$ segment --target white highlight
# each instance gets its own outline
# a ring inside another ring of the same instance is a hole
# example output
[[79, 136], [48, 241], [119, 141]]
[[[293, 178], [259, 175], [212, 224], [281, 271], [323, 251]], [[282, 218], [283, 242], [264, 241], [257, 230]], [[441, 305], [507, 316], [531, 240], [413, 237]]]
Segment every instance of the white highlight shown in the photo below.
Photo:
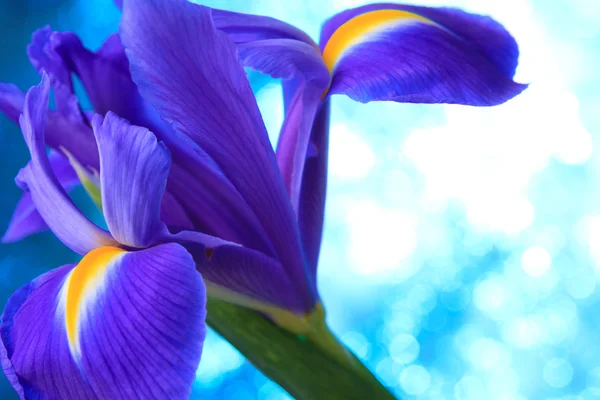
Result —
[[331, 127], [330, 133], [331, 137], [329, 169], [330, 173], [335, 177], [343, 180], [360, 179], [367, 177], [375, 162], [375, 157], [370, 147], [361, 137], [362, 136], [351, 130], [347, 125], [341, 124], [337, 124]]
[[533, 277], [540, 277], [546, 274], [550, 269], [552, 262], [552, 258], [546, 249], [540, 246], [533, 246], [524, 251], [521, 257], [521, 267], [527, 274]]

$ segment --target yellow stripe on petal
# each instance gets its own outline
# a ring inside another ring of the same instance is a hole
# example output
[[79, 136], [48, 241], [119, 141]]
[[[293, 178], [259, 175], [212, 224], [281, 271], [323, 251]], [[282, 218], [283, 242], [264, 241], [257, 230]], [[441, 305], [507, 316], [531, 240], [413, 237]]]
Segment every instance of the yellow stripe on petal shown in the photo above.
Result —
[[99, 175], [97, 171], [93, 170], [93, 175], [88, 172], [84, 166], [80, 164], [78, 160], [69, 152], [64, 147], [60, 147], [61, 151], [65, 154], [83, 186], [92, 200], [101, 212], [102, 210], [102, 204], [101, 191], [99, 185]]
[[435, 24], [434, 22], [417, 14], [401, 10], [384, 9], [363, 13], [349, 20], [340, 26], [330, 37], [323, 51], [323, 58], [328, 69], [331, 73], [346, 50], [364, 40], [368, 35], [385, 29], [398, 23], [419, 22], [431, 24]]
[[79, 330], [85, 303], [92, 298], [100, 289], [110, 265], [121, 255], [126, 251], [116, 247], [106, 246], [94, 250], [88, 253], [70, 273], [65, 282], [63, 287], [64, 313], [65, 324], [70, 350], [75, 359], [78, 360], [81, 352], [80, 345]]

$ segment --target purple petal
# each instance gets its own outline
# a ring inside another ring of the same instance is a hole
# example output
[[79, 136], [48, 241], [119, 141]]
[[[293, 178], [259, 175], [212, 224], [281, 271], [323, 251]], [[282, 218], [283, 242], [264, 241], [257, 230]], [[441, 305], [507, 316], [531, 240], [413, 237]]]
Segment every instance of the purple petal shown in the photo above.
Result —
[[268, 18], [241, 14], [235, 14], [219, 10], [213, 10], [213, 19], [217, 28], [227, 33], [230, 39], [238, 44], [238, 54], [244, 65], [276, 78], [296, 81], [303, 88], [297, 91], [298, 95], [292, 111], [286, 111], [286, 118], [279, 137], [277, 152], [277, 161], [293, 207], [297, 209], [300, 187], [312, 122], [321, 97], [329, 83], [329, 73], [324, 63], [318, 48], [304, 33], [282, 22]]
[[[25, 192], [16, 207], [6, 232], [0, 241], [3, 243], [9, 243], [18, 241], [28, 236], [44, 231], [49, 228], [37, 210], [30, 193]], [[68, 192], [73, 188], [80, 184], [79, 178], [66, 157], [55, 151], [51, 151], [48, 156], [50, 166], [58, 181], [65, 191]]]
[[156, 137], [145, 128], [133, 126], [110, 111], [105, 118], [99, 115], [93, 116], [92, 125], [97, 139], [101, 165], [100, 172], [103, 212], [111, 234], [118, 242], [131, 247], [144, 248], [156, 242], [157, 238], [166, 228], [160, 218], [160, 207], [171, 163], [170, 153], [164, 144], [157, 142]]
[[322, 27], [320, 41], [322, 50], [333, 33], [343, 24], [357, 15], [382, 9], [391, 9], [402, 10], [416, 14], [434, 21], [467, 41], [502, 71], [507, 76], [514, 76], [517, 65], [519, 52], [516, 41], [506, 30], [503, 26], [490, 17], [465, 12], [461, 9], [445, 7], [439, 8], [388, 3], [389, 4], [372, 4], [344, 11], [329, 19]]
[[[69, 95], [70, 99], [61, 111], [48, 111], [45, 123], [45, 133], [46, 143], [54, 149], [64, 148], [71, 154], [83, 165], [94, 170], [99, 168], [97, 149], [91, 128], [83, 123], [80, 118], [75, 112], [79, 113], [77, 101], [75, 95]], [[0, 111], [7, 115], [13, 122], [18, 123], [19, 117], [23, 111], [25, 95], [22, 91], [12, 84], [0, 84]], [[55, 86], [55, 92], [63, 93], [69, 89], [65, 86]]]
[[281, 131], [277, 148], [277, 160], [295, 210], [298, 210], [301, 187], [307, 155], [310, 145], [311, 128], [324, 91], [324, 86], [310, 82], [301, 81], [294, 96], [287, 107], [286, 116]]
[[311, 45], [315, 45], [314, 41], [303, 31], [286, 23], [273, 18], [249, 14], [239, 13], [216, 9], [212, 9], [212, 17], [216, 28], [225, 32], [234, 43], [239, 44], [268, 39], [293, 39], [304, 42]]
[[45, 130], [45, 139], [47, 145], [56, 150], [65, 149], [83, 166], [90, 172], [97, 172], [99, 168], [99, 157], [97, 148], [91, 127], [85, 123], [80, 119], [74, 119], [58, 112], [49, 111], [47, 115]]
[[44, 220], [59, 239], [74, 251], [83, 254], [103, 245], [110, 245], [115, 243], [110, 234], [95, 225], [83, 215], [79, 211], [69, 198], [53, 173], [47, 156], [44, 144], [44, 123], [47, 109], [49, 92], [49, 77], [44, 74], [40, 85], [32, 88], [27, 93], [24, 112], [20, 119], [21, 128], [31, 154], [31, 161], [19, 174], [17, 181], [22, 188], [30, 192], [34, 203], [38, 211]]
[[5, 373], [22, 398], [75, 399], [101, 398], [106, 399], [155, 398], [188, 399], [200, 358], [205, 334], [205, 288], [190, 255], [180, 245], [168, 244], [137, 252], [128, 253], [116, 248], [101, 248], [87, 255], [76, 267], [68, 265], [43, 275], [19, 290], [9, 300], [3, 315], [0, 333], [2, 341], [2, 365]]
[[47, 225], [37, 210], [33, 201], [30, 193], [24, 192], [16, 206], [7, 229], [0, 242], [3, 243], [11, 243], [19, 241], [29, 236], [45, 231], [49, 229]]
[[[35, 354], [36, 345], [27, 345], [42, 332], [36, 325], [39, 325], [43, 318], [42, 309], [47, 314], [56, 313], [56, 305], [61, 286], [65, 278], [76, 265], [66, 265], [43, 274], [16, 291], [8, 300], [1, 318], [0, 333], [1, 344], [0, 349], [0, 356], [3, 372], [19, 396], [21, 400], [36, 399], [40, 398], [40, 393], [33, 388], [30, 382], [24, 380], [13, 360]], [[66, 376], [71, 375], [76, 376], [77, 371], [75, 365], [70, 360], [66, 340], [62, 340], [62, 347], [63, 353], [56, 361], [62, 361], [61, 372]], [[70, 389], [75, 399], [83, 397], [82, 395], [92, 395], [91, 391], [78, 380], [68, 380], [72, 385]], [[49, 326], [43, 331], [47, 336], [45, 340], [55, 345], [51, 348], [57, 349], [58, 335], [49, 335], [50, 324], [45, 324]], [[40, 371], [53, 372], [41, 367]], [[46, 318], [53, 322], [54, 317]], [[36, 337], [32, 338], [33, 333]]]
[[223, 173], [241, 194], [257, 217], [271, 242], [279, 258], [287, 269], [291, 279], [302, 289], [302, 297], [308, 307], [313, 306], [315, 299], [314, 288], [309, 279], [303, 259], [295, 217], [287, 196], [265, 128], [245, 73], [237, 57], [235, 46], [221, 33], [214, 29], [209, 9], [183, 1], [133, 0], [125, 2], [121, 30], [121, 36], [127, 50], [133, 77], [145, 99], [152, 103], [164, 120], [172, 123], [175, 129], [191, 138], [218, 164]]
[[311, 132], [310, 145], [316, 151], [314, 155], [307, 157], [303, 173], [298, 212], [298, 220], [303, 246], [309, 269], [315, 281], [322, 238], [325, 208], [327, 181], [330, 102], [327, 98], [320, 106], [314, 121]]
[[329, 82], [329, 74], [320, 54], [315, 48], [303, 42], [289, 39], [269, 39], [238, 45], [239, 54], [245, 65], [276, 78], [299, 81], [299, 87], [293, 101], [292, 109], [287, 110], [285, 121], [280, 134], [277, 151], [277, 161], [293, 207], [297, 209], [298, 200], [302, 175], [310, 134], [310, 129], [320, 100]]
[[[73, 86], [71, 78], [71, 72], [59, 54], [55, 51], [55, 47], [52, 43], [53, 32], [49, 25], [39, 29], [32, 34], [32, 41], [27, 48], [27, 53], [31, 62], [34, 67], [40, 74], [44, 71], [49, 75], [52, 87], [61, 86], [65, 86], [68, 92], [73, 93]], [[59, 97], [57, 100], [57, 106], [59, 109], [65, 106], [59, 101], [65, 99]]]
[[54, 94], [57, 111], [48, 113], [46, 133], [46, 143], [54, 149], [64, 148], [81, 164], [91, 170], [98, 170], [98, 156], [94, 138], [86, 118], [81, 111], [77, 98], [74, 92], [71, 76], [72, 68], [69, 60], [64, 58], [57, 50], [63, 40], [48, 26], [33, 33], [31, 43], [27, 49], [28, 54], [33, 66], [37, 69], [39, 73], [45, 72], [49, 75]]
[[[81, 80], [96, 111], [103, 115], [111, 111], [136, 125], [148, 128], [162, 141], [166, 144], [173, 156], [173, 164], [168, 189], [171, 193], [171, 204], [176, 203], [177, 208], [186, 210], [188, 219], [184, 222], [186, 226], [193, 225], [194, 227], [267, 252], [272, 252], [264, 233], [252, 211], [230, 182], [226, 179], [213, 160], [195, 143], [180, 133], [176, 132], [156, 114], [154, 110], [140, 95], [129, 73], [129, 63], [119, 37], [115, 35], [110, 36], [97, 53], [90, 52], [73, 33], [55, 33], [51, 35], [52, 48]], [[164, 219], [170, 225], [181, 225], [183, 213], [177, 213], [177, 220]], [[163, 216], [170, 218], [175, 213], [164, 210]], [[230, 225], [223, 222], [231, 221]]]
[[452, 103], [485, 106], [500, 104], [519, 94], [526, 86], [512, 80], [517, 63], [518, 49], [515, 41], [502, 26], [490, 18], [467, 13], [457, 9], [439, 9], [391, 4], [374, 4], [346, 11], [333, 17], [324, 25], [321, 41], [325, 62], [333, 72], [330, 94], [345, 94], [358, 101], [386, 100], [417, 103]]
[[127, 73], [128, 73], [129, 69], [129, 62], [126, 56], [125, 51], [120, 39], [119, 35], [116, 33], [109, 36], [105, 41], [97, 52], [97, 56], [105, 60], [111, 61], [111, 66], [117, 69], [120, 69]]
[[23, 108], [25, 97], [24, 93], [19, 88], [12, 84], [0, 83], [0, 110], [10, 119], [15, 123], [18, 123], [18, 120]]
[[329, 74], [327, 69], [317, 48], [300, 41], [289, 39], [272, 39], [268, 40], [259, 40], [238, 45], [238, 55], [245, 65], [263, 73], [268, 74], [274, 78], [291, 79], [298, 78], [302, 78], [307, 81], [311, 81], [325, 88], [328, 84]]
[[160, 219], [166, 222], [168, 221], [169, 229], [173, 229], [177, 231], [182, 230], [193, 230], [194, 228], [188, 213], [186, 211], [180, 202], [169, 192], [165, 191], [161, 202]]
[[[161, 214], [165, 223], [170, 227], [199, 230], [264, 252], [273, 255], [274, 251], [257, 219], [237, 190], [223, 175], [207, 173], [205, 169], [199, 167], [202, 159], [193, 155], [177, 158], [183, 154], [166, 144], [172, 153], [174, 162], [172, 165], [167, 187], [169, 198], [163, 201], [163, 208]], [[171, 207], [173, 201], [177, 203], [173, 209], [166, 210], [165, 207]], [[181, 219], [188, 217], [188, 222]]]
[[39, 71], [46, 70], [54, 71], [53, 86], [57, 95], [58, 113], [49, 113], [47, 125], [47, 141], [50, 146], [57, 148], [65, 147], [82, 165], [97, 171], [99, 166], [96, 144], [88, 124], [83, 124], [77, 100], [72, 91], [70, 74], [75, 73], [79, 76], [96, 110], [103, 114], [111, 110], [128, 119], [137, 125], [149, 127], [168, 145], [173, 154], [176, 163], [173, 167], [170, 188], [173, 192], [163, 204], [161, 214], [168, 225], [186, 229], [202, 229], [265, 251], [271, 251], [258, 222], [234, 187], [224, 178], [212, 160], [193, 142], [181, 134], [176, 134], [168, 125], [164, 123], [141, 97], [129, 74], [129, 63], [118, 35], [111, 35], [96, 53], [86, 50], [79, 39], [72, 33], [53, 32], [47, 27], [35, 33], [29, 51], [33, 63]]
[[160, 217], [163, 196], [171, 162], [170, 152], [162, 142], [158, 142], [153, 134], [145, 128], [134, 126], [127, 121], [110, 112], [104, 118], [99, 115], [94, 116], [92, 123], [101, 156], [101, 178], [103, 212], [111, 234], [120, 243], [130, 247], [143, 248], [159, 243], [171, 241], [193, 241], [211, 248], [232, 243], [204, 233], [184, 230], [175, 234], [169, 233]]
[[311, 311], [303, 302], [299, 288], [291, 282], [282, 264], [278, 261], [259, 252], [238, 246], [222, 245], [206, 252], [205, 247], [187, 243], [186, 247], [194, 257], [196, 265], [207, 285], [210, 295], [231, 302], [252, 307], [253, 301], [263, 305], [274, 306], [292, 311], [300, 314]]
[[137, 90], [128, 73], [128, 63], [118, 36], [114, 35], [110, 36], [99, 51], [95, 53], [85, 48], [79, 38], [71, 32], [54, 32], [51, 39], [54, 50], [69, 67], [70, 71], [78, 76], [86, 90], [95, 111], [104, 116], [108, 111], [112, 111], [123, 117], [127, 117], [133, 114], [149, 112], [141, 103]]
[[[238, 45], [238, 51], [240, 58], [246, 66], [277, 78], [283, 78], [286, 116], [279, 138], [277, 150], [277, 162], [293, 207], [297, 211], [300, 187], [310, 134], [310, 128], [321, 96], [329, 82], [329, 75], [317, 46], [306, 33], [290, 25], [272, 18], [231, 12], [213, 9], [212, 14], [216, 28], [228, 34], [229, 38]], [[289, 105], [297, 93], [293, 111], [289, 109]], [[312, 88], [312, 90], [298, 90], [299, 86]]]

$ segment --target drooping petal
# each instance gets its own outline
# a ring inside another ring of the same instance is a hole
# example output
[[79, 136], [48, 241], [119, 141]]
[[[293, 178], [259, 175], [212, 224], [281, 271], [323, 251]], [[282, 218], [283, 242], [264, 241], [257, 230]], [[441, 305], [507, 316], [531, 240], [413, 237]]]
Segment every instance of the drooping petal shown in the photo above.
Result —
[[328, 160], [329, 130], [330, 100], [326, 99], [320, 106], [314, 121], [311, 132], [310, 144], [316, 152], [307, 157], [302, 180], [298, 212], [298, 220], [303, 246], [309, 269], [315, 281], [322, 239], [326, 197]]
[[217, 9], [212, 9], [212, 17], [216, 28], [225, 32], [234, 43], [239, 44], [270, 39], [292, 39], [306, 43], [310, 45], [315, 45], [314, 41], [303, 31], [291, 25], [273, 18], [249, 14], [240, 13]]
[[[23, 194], [17, 205], [13, 214], [7, 230], [1, 240], [2, 243], [9, 243], [18, 241], [28, 236], [44, 231], [49, 228], [37, 210], [33, 201], [30, 193], [23, 193]], [[78, 177], [66, 157], [55, 151], [51, 151], [48, 156], [50, 166], [58, 181], [65, 191], [68, 192], [73, 188], [80, 184]]]
[[85, 254], [100, 246], [116, 244], [114, 240], [109, 233], [96, 226], [81, 213], [69, 198], [53, 173], [48, 158], [44, 144], [44, 125], [48, 103], [49, 89], [49, 77], [43, 73], [41, 84], [30, 89], [26, 95], [24, 112], [20, 120], [21, 128], [31, 154], [31, 161], [19, 174], [16, 181], [23, 189], [30, 192], [34, 203], [41, 216], [58, 238], [75, 252]]
[[112, 247], [99, 248], [85, 256], [77, 266], [68, 265], [49, 272], [23, 287], [9, 299], [2, 318], [0, 356], [5, 374], [22, 399], [129, 399], [133, 398], [156, 399], [188, 399], [200, 357], [205, 334], [205, 288], [189, 254], [178, 244], [167, 244], [137, 252], [128, 252]]
[[[265, 128], [245, 73], [237, 57], [235, 47], [223, 33], [215, 30], [209, 9], [183, 0], [170, 1], [152, 0], [128, 0], [124, 4], [121, 34], [131, 65], [132, 75], [142, 94], [157, 110], [163, 119], [172, 123], [175, 129], [191, 138], [218, 164], [223, 173], [244, 198], [257, 217], [294, 283], [302, 287], [305, 304], [310, 307], [314, 304], [314, 288], [309, 279], [303, 259], [295, 217], [287, 196]], [[159, 26], [154, 21], [161, 21]]]
[[[295, 39], [310, 44], [314, 44], [314, 41], [303, 31], [291, 25], [276, 19], [264, 16], [234, 12], [230, 11], [212, 8], [212, 12], [213, 20], [217, 29], [224, 31], [234, 43], [245, 43], [258, 40], [271, 39]], [[115, 5], [119, 8], [122, 9], [123, 0], [114, 0]]]
[[165, 227], [160, 218], [160, 207], [171, 163], [171, 156], [165, 145], [157, 141], [155, 136], [145, 128], [133, 126], [110, 111], [104, 118], [98, 114], [94, 116], [92, 123], [100, 154], [100, 175], [103, 212], [110, 232], [117, 241], [130, 247], [145, 248], [156, 242], [157, 238], [164, 232]]
[[332, 73], [331, 94], [345, 94], [358, 101], [387, 100], [418, 103], [452, 103], [485, 106], [500, 104], [520, 93], [527, 86], [515, 83], [512, 79], [517, 63], [518, 49], [515, 41], [502, 26], [490, 18], [467, 13], [457, 9], [445, 8], [439, 9], [391, 4], [374, 4], [342, 12], [326, 22], [322, 30], [321, 45], [325, 62]]
[[280, 78], [286, 80], [297, 78], [302, 78], [307, 81], [312, 81], [324, 87], [328, 84], [329, 74], [317, 49], [310, 45], [300, 41], [289, 39], [271, 39], [267, 40], [258, 40], [247, 43], [238, 44], [238, 53], [240, 58], [247, 66], [266, 74], [274, 78]]

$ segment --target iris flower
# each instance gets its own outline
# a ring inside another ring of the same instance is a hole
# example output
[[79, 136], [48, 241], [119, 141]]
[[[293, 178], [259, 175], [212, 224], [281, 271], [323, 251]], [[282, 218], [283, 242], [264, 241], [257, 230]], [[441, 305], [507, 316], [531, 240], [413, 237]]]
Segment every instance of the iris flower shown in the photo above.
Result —
[[[27, 52], [34, 66], [43, 76], [42, 83], [25, 95], [13, 85], [0, 83], [0, 108], [10, 119], [19, 120], [33, 159], [16, 179], [25, 191], [3, 240], [12, 242], [49, 227], [68, 247], [85, 256], [77, 266], [65, 266], [45, 274], [22, 288], [8, 301], [2, 320], [3, 368], [21, 396], [56, 398], [129, 398], [132, 392], [146, 398], [186, 398], [201, 353], [204, 330], [205, 287], [208, 295], [261, 311], [281, 327], [306, 335], [323, 316], [315, 283], [323, 225], [326, 187], [330, 97], [342, 93], [359, 102], [384, 101], [492, 106], [507, 101], [526, 87], [512, 80], [517, 64], [518, 46], [504, 28], [492, 19], [455, 9], [375, 4], [345, 11], [324, 22], [319, 45], [300, 30], [276, 19], [212, 9], [182, 0], [125, 0], [119, 34], [111, 36], [97, 52], [88, 51], [74, 34], [54, 32], [48, 27], [35, 32]], [[282, 79], [286, 116], [274, 152], [243, 67]], [[96, 226], [77, 211], [65, 192], [81, 182], [103, 210], [109, 233]], [[94, 111], [82, 111], [73, 90], [72, 74], [81, 79]], [[54, 93], [56, 110], [46, 112], [50, 86]]]
[[29, 192], [42, 218], [59, 238], [72, 249], [85, 255], [77, 265], [66, 265], [46, 273], [18, 290], [7, 303], [2, 319], [1, 331], [3, 370], [21, 398], [74, 399], [111, 398], [184, 398], [188, 396], [201, 354], [205, 331], [205, 288], [192, 256], [166, 229], [159, 216], [160, 202], [170, 165], [170, 153], [147, 129], [136, 127], [110, 113], [104, 119], [97, 114], [92, 121], [100, 155], [104, 214], [111, 233], [97, 227], [78, 211], [59, 185], [49, 163], [44, 144], [44, 126], [49, 93], [49, 79], [43, 74], [42, 83], [28, 91], [20, 124], [31, 155], [31, 162], [18, 174], [17, 183]]

